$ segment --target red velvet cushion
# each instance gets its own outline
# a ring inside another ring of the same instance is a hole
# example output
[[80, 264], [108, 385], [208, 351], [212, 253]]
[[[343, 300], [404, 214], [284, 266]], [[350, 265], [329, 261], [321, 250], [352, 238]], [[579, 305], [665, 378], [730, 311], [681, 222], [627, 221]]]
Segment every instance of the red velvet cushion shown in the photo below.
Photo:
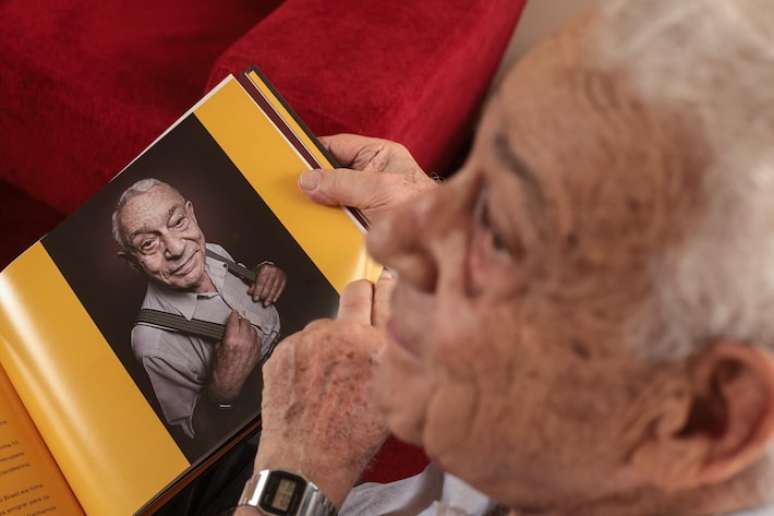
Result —
[[281, 0], [166, 0], [161, 2], [61, 0], [7, 0], [0, 4], [0, 154], [3, 162], [0, 178], [15, 184], [38, 199], [65, 213], [72, 211], [97, 190], [202, 95], [210, 69], [219, 54], [266, 15]]
[[419, 2], [344, 0], [287, 0], [222, 56], [212, 74], [210, 84], [214, 85], [228, 73], [240, 72], [253, 63], [261, 68], [316, 134], [330, 134], [345, 131], [388, 138], [405, 144], [427, 171], [443, 173], [468, 135], [489, 82], [497, 67], [526, 0], [426, 0]]

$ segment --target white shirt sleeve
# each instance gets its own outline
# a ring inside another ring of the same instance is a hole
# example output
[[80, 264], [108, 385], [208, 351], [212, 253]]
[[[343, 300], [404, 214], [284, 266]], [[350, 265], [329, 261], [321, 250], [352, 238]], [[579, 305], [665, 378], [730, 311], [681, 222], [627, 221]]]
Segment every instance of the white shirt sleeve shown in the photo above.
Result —
[[494, 505], [489, 498], [454, 476], [444, 473], [432, 463], [421, 473], [412, 477], [387, 484], [367, 483], [355, 487], [346, 499], [340, 512], [340, 516], [380, 516], [384, 515], [397, 516], [481, 516]]

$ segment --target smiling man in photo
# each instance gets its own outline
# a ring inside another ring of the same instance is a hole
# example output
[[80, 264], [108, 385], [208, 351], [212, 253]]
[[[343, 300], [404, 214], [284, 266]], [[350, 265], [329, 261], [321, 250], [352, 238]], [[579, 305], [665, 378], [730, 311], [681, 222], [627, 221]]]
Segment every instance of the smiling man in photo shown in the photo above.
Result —
[[[259, 363], [272, 349], [280, 330], [280, 319], [274, 304], [282, 293], [286, 282], [285, 272], [270, 262], [262, 262], [252, 271], [236, 263], [223, 247], [207, 242], [195, 216], [193, 204], [170, 185], [155, 179], [142, 179], [123, 191], [113, 215], [113, 235], [120, 248], [118, 255], [148, 279], [148, 285], [140, 314], [151, 314], [151, 319], [138, 318], [131, 337], [133, 352], [147, 373], [167, 423], [180, 428], [188, 437], [211, 442], [255, 409], [260, 393]], [[204, 335], [199, 331], [202, 326], [215, 330], [215, 337]]]

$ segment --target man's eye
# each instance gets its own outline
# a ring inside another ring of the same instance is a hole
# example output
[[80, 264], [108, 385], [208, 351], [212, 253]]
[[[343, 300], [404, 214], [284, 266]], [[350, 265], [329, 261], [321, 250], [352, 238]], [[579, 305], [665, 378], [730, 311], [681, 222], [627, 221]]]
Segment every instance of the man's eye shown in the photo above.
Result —
[[491, 225], [485, 225], [482, 221], [482, 227], [486, 233], [486, 240], [494, 252], [511, 257], [514, 255], [510, 247], [506, 244], [504, 239], [493, 229]]
[[145, 252], [150, 251], [154, 248], [155, 244], [155, 240], [149, 239], [150, 240], [145, 240], [141, 242], [140, 247], [141, 251]]
[[500, 252], [505, 252], [511, 254], [510, 250], [505, 243], [501, 236], [494, 231], [492, 231], [492, 245], [494, 249]]
[[475, 218], [478, 225], [487, 233], [486, 240], [491, 246], [494, 251], [512, 256], [512, 252], [503, 238], [493, 226], [490, 215], [485, 192], [482, 192], [477, 202]]
[[172, 227], [177, 228], [184, 228], [187, 223], [187, 217], [181, 217], [181, 218], [177, 220], [173, 223]]

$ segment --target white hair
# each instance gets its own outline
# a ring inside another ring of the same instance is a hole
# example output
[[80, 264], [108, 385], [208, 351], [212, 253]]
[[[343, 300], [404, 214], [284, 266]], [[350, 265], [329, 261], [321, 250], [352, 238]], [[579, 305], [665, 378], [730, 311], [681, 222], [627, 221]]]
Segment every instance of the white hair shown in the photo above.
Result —
[[118, 201], [112, 215], [112, 234], [114, 239], [122, 249], [126, 249], [126, 243], [124, 240], [119, 221], [120, 212], [129, 200], [139, 195], [146, 193], [156, 187], [163, 186], [176, 192], [178, 191], [168, 184], [162, 181], [152, 178], [146, 178], [136, 182], [129, 187], [123, 192]]
[[630, 328], [638, 350], [653, 360], [672, 360], [687, 356], [714, 339], [731, 338], [774, 349], [774, 2], [769, 0], [617, 0], [605, 10], [595, 52], [602, 66], [626, 73], [642, 99], [650, 105], [662, 103], [694, 115], [709, 152], [707, 169], [703, 171], [701, 192], [704, 209], [697, 225], [685, 241], [653, 262], [652, 271], [655, 291], [651, 303]]

